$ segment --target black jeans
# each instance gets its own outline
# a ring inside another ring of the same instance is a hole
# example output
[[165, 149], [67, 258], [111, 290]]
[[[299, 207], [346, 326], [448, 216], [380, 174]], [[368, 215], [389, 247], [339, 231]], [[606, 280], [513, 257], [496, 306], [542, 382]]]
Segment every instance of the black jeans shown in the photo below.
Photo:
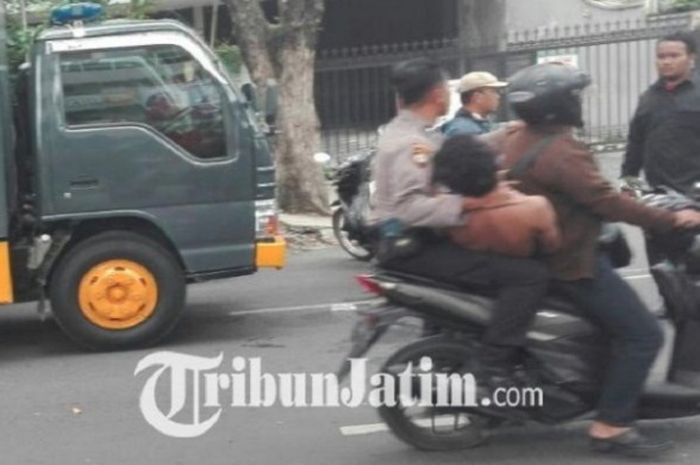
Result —
[[637, 405], [650, 369], [663, 342], [663, 334], [655, 316], [648, 311], [635, 292], [614, 270], [608, 258], [602, 255], [598, 257], [594, 278], [570, 282], [554, 281], [553, 285], [556, 290], [564, 294], [594, 322], [598, 324], [612, 339], [612, 351], [597, 408], [597, 419], [608, 424], [618, 426], [626, 426], [635, 420]]
[[550, 277], [547, 267], [539, 261], [532, 259], [515, 258], [499, 255], [469, 251], [446, 240], [424, 244], [418, 254], [407, 258], [396, 259], [380, 264], [385, 268], [426, 277], [442, 282], [467, 287], [495, 288], [497, 297], [490, 324], [482, 340], [489, 345], [516, 347], [522, 347], [526, 339], [526, 334], [541, 300], [547, 291]]

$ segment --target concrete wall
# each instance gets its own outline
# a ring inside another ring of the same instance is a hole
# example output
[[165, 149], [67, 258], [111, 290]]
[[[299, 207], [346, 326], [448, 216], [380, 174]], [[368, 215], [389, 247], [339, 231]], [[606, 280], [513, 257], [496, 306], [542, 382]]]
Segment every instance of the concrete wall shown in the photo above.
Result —
[[[638, 97], [656, 78], [654, 59], [654, 40], [643, 40], [627, 43], [598, 45], [555, 50], [542, 50], [537, 55], [573, 55], [577, 57], [579, 67], [591, 75], [593, 82], [583, 95], [585, 120], [593, 139], [604, 140], [610, 138], [616, 139], [626, 134], [629, 121], [637, 104]], [[584, 0], [507, 0], [506, 27], [508, 32], [535, 31], [539, 34], [550, 28], [580, 25], [601, 25], [609, 23], [644, 20], [649, 11], [646, 7], [613, 10], [596, 7]]]
[[595, 7], [584, 0], [506, 0], [506, 29], [510, 31], [546, 27], [563, 26], [590, 23], [597, 23], [609, 21], [621, 21], [643, 19], [648, 11], [645, 7], [640, 7], [621, 10], [612, 10]]

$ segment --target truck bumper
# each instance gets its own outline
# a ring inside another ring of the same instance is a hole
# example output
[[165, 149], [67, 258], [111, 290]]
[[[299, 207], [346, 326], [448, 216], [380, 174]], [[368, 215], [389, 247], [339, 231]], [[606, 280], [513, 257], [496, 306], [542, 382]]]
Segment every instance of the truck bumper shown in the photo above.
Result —
[[286, 264], [286, 259], [287, 245], [283, 236], [276, 236], [268, 240], [258, 240], [256, 243], [256, 264], [257, 268], [271, 268], [282, 269]]
[[8, 304], [14, 302], [12, 276], [10, 260], [9, 246], [8, 242], [2, 241], [0, 244], [0, 304]]

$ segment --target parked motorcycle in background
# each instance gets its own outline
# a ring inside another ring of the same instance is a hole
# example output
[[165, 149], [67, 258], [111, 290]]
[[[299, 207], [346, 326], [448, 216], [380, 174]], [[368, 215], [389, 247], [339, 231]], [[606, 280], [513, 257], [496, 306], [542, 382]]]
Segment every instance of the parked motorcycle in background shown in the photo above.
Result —
[[[332, 205], [333, 212], [332, 221], [333, 232], [341, 248], [353, 257], [359, 260], [367, 261], [373, 258], [376, 250], [376, 231], [369, 224], [370, 199], [373, 191], [373, 184], [371, 180], [371, 166], [375, 153], [375, 149], [370, 149], [350, 157], [335, 168], [331, 169], [330, 179], [335, 187], [338, 199]], [[322, 157], [317, 156], [317, 161]]]

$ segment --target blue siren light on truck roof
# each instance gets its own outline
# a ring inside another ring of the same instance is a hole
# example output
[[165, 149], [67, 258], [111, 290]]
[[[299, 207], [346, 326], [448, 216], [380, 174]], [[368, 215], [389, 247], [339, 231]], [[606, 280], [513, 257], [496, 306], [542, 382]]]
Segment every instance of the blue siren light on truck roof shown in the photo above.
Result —
[[78, 22], [85, 22], [83, 23], [98, 21], [102, 16], [104, 12], [104, 8], [100, 4], [92, 3], [76, 3], [72, 4], [69, 4], [53, 9], [51, 15], [51, 23], [55, 25], [66, 25]]

